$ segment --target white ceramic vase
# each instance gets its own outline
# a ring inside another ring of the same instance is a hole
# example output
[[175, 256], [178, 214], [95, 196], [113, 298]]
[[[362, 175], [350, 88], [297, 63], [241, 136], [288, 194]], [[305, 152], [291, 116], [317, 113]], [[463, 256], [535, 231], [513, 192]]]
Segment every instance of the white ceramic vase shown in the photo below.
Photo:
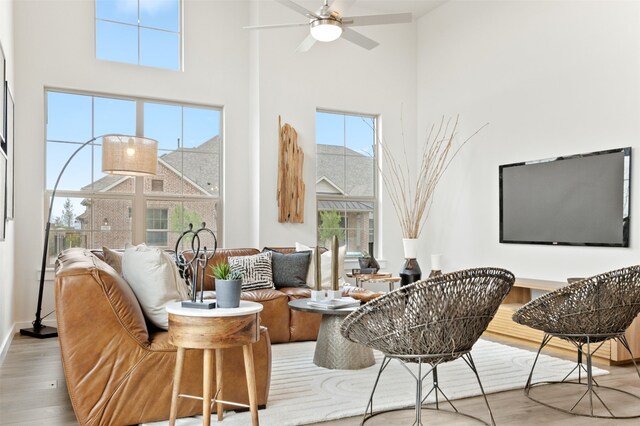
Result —
[[405, 259], [415, 259], [417, 258], [418, 246], [418, 240], [413, 238], [403, 238], [403, 242], [404, 254]]
[[431, 257], [431, 270], [440, 271], [441, 269], [441, 254], [432, 254]]

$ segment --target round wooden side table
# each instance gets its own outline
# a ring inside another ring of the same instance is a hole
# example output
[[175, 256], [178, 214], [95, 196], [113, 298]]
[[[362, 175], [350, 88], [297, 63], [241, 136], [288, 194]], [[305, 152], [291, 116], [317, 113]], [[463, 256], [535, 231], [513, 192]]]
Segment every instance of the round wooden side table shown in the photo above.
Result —
[[[170, 426], [175, 425], [178, 397], [201, 399], [203, 404], [203, 425], [210, 425], [212, 403], [217, 403], [217, 417], [220, 422], [223, 418], [223, 404], [250, 408], [253, 426], [258, 426], [257, 396], [252, 346], [260, 337], [259, 313], [264, 307], [257, 302], [241, 301], [239, 308], [225, 308], [205, 309], [183, 308], [180, 301], [166, 306], [169, 318], [169, 330], [170, 342], [178, 348], [174, 377], [170, 415]], [[250, 404], [246, 405], [223, 400], [223, 385], [222, 381], [223, 363], [223, 349], [242, 345], [243, 350], [246, 378]], [[203, 373], [203, 397], [179, 394], [180, 384], [186, 349], [204, 350]], [[212, 400], [212, 367], [214, 349], [216, 356], [216, 392]]]

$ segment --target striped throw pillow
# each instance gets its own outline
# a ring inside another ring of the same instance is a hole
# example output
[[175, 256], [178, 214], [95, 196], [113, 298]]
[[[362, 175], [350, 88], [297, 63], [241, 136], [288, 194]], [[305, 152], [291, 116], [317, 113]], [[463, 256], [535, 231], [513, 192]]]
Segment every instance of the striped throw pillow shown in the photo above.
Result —
[[242, 291], [248, 291], [260, 289], [273, 289], [274, 287], [272, 268], [272, 252], [264, 252], [250, 256], [232, 256], [228, 258], [228, 262], [232, 271], [239, 271], [242, 275]]

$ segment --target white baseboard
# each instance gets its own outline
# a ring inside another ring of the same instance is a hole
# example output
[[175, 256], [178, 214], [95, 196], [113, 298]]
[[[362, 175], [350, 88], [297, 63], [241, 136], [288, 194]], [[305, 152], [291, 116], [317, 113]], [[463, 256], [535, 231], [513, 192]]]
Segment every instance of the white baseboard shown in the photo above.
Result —
[[[27, 321], [23, 321], [14, 323], [12, 327], [8, 331], [2, 342], [0, 344], [0, 366], [2, 366], [11, 344], [14, 337], [23, 328], [32, 328], [32, 323]], [[44, 326], [49, 326], [56, 327], [56, 319], [48, 319], [43, 321]]]
[[1, 367], [3, 363], [15, 333], [13, 331], [13, 327], [8, 330], [7, 331], [6, 335], [0, 345], [0, 365]]

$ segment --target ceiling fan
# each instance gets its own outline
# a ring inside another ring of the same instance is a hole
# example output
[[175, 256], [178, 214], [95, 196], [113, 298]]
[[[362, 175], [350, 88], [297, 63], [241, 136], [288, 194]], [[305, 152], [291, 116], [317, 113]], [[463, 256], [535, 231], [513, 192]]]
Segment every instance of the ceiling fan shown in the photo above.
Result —
[[[342, 17], [339, 11], [340, 0], [334, 1], [330, 7], [327, 0], [324, 3], [317, 12], [313, 12], [290, 0], [274, 0], [279, 3], [303, 15], [310, 20], [306, 23], [298, 23], [252, 26], [246, 26], [245, 29], [271, 29], [278, 28], [308, 26], [311, 32], [296, 49], [301, 52], [308, 51], [316, 41], [328, 42], [333, 41], [340, 37], [368, 50], [375, 48], [379, 43], [350, 28], [356, 26], [408, 23], [412, 21], [412, 13], [401, 13]], [[348, 0], [341, 3], [352, 3], [356, 0]]]

